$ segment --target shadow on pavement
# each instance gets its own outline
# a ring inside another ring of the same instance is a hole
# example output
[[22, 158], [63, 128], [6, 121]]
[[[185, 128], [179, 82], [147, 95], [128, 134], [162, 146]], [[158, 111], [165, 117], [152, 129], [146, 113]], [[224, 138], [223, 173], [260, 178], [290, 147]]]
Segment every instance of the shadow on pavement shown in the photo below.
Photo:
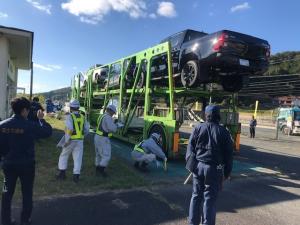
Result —
[[163, 201], [149, 192], [145, 191], [134, 191], [130, 192], [120, 192], [122, 193], [110, 192], [93, 196], [81, 196], [69, 198], [65, 198], [49, 201], [41, 201], [37, 203], [33, 215], [34, 221], [33, 225], [37, 224], [42, 225], [124, 225], [151, 225], [179, 219], [183, 217], [182, 212], [175, 210], [167, 203]]
[[289, 176], [294, 179], [300, 179], [300, 157], [292, 156], [291, 155], [275, 154], [281, 152], [273, 152], [275, 153], [260, 151], [258, 149], [248, 145], [241, 145], [241, 150], [238, 159], [239, 160], [243, 162], [256, 163], [262, 165], [266, 168], [277, 171]]

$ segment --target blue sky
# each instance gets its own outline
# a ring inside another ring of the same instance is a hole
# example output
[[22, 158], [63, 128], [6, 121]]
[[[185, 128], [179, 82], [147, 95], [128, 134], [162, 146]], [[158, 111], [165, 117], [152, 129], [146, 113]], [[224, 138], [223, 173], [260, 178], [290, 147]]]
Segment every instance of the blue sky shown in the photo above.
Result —
[[[47, 91], [63, 87], [69, 86], [71, 78], [74, 74], [80, 71], [85, 71], [95, 63], [107, 63], [159, 43], [161, 39], [169, 35], [188, 28], [205, 31], [209, 33], [224, 29], [228, 29], [252, 35], [268, 40], [271, 45], [272, 54], [283, 51], [300, 51], [300, 31], [299, 27], [300, 17], [300, 1], [296, 0], [279, 1], [267, 0], [240, 1], [235, 0], [147, 0], [6, 0], [0, 0], [0, 25], [9, 26], [34, 31], [34, 47], [33, 51], [34, 71], [34, 92]], [[29, 92], [29, 72], [20, 71], [18, 86], [25, 87]]]

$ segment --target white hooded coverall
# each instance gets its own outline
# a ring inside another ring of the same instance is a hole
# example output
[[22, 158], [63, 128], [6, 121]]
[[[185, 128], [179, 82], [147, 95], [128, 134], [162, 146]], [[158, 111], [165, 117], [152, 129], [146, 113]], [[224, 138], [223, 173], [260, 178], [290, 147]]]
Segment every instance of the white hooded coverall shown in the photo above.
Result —
[[[107, 167], [109, 162], [111, 158], [111, 143], [109, 137], [101, 136], [97, 134], [96, 133], [94, 137], [95, 151], [95, 166], [106, 167]], [[102, 132], [111, 133], [113, 133], [117, 131], [117, 126], [114, 122], [112, 118], [112, 116], [107, 113], [106, 112], [103, 116], [102, 120], [99, 125]]]
[[160, 145], [157, 144], [155, 140], [151, 137], [139, 144], [139, 147], [143, 149], [142, 152], [138, 151], [134, 149], [131, 154], [132, 157], [134, 161], [141, 163], [143, 162], [150, 163], [154, 161], [156, 161], [156, 157], [161, 158], [159, 159], [165, 160], [166, 158], [166, 156], [162, 149]]
[[[65, 132], [65, 143], [70, 143], [65, 147], [63, 147], [62, 151], [59, 158], [58, 167], [59, 170], [66, 170], [67, 168], [68, 163], [68, 159], [71, 153], [72, 153], [74, 163], [73, 174], [80, 174], [82, 162], [83, 152], [83, 139], [81, 140], [71, 140], [71, 134], [69, 134], [75, 130], [73, 126], [73, 120], [71, 114], [70, 114], [66, 116], [65, 127], [66, 125]], [[83, 127], [84, 131], [84, 135], [87, 135], [89, 132], [89, 124], [84, 117], [84, 125]], [[73, 114], [78, 116], [79, 112], [73, 112]]]

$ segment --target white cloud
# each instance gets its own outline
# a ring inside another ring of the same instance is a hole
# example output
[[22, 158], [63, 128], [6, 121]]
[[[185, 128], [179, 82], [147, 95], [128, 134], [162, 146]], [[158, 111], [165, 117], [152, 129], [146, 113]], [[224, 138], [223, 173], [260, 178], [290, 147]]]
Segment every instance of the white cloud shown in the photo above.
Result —
[[157, 14], [161, 16], [170, 18], [178, 16], [177, 15], [175, 8], [175, 5], [171, 2], [160, 2], [157, 10]]
[[199, 3], [198, 2], [194, 2], [192, 5], [193, 8], [195, 9], [199, 7]]
[[157, 18], [157, 15], [155, 13], [151, 13], [149, 16], [150, 18], [155, 19]]
[[0, 19], [3, 18], [7, 18], [8, 16], [8, 14], [1, 12], [0, 13]]
[[147, 16], [146, 9], [147, 9], [146, 5], [145, 0], [69, 0], [61, 4], [62, 9], [67, 11], [75, 16], [79, 16], [81, 22], [84, 22], [90, 24], [96, 24], [103, 20], [104, 17], [112, 11], [127, 13], [132, 18], [138, 18]]
[[59, 70], [63, 68], [59, 65], [43, 65], [35, 63], [33, 65], [35, 68], [47, 71], [52, 71], [56, 69], [57, 70]]
[[58, 65], [48, 65], [48, 67], [59, 70], [62, 69], [62, 66]]
[[94, 25], [99, 24], [97, 23], [103, 19], [101, 17], [101, 20], [99, 16], [99, 18], [97, 17], [92, 17], [90, 18], [81, 16], [80, 19], [80, 21], [85, 23]]
[[51, 68], [40, 64], [34, 63], [33, 67], [34, 66], [36, 68], [43, 70], [49, 71], [53, 71], [53, 69]]
[[233, 13], [239, 11], [241, 11], [246, 10], [251, 8], [248, 2], [244, 2], [244, 3], [237, 5], [236, 5], [232, 7], [231, 7], [230, 11]]
[[34, 0], [26, 0], [27, 2], [37, 9], [46, 13], [50, 15], [51, 15], [51, 11], [52, 5], [48, 4], [49, 5], [44, 5], [39, 2], [40, 1]]

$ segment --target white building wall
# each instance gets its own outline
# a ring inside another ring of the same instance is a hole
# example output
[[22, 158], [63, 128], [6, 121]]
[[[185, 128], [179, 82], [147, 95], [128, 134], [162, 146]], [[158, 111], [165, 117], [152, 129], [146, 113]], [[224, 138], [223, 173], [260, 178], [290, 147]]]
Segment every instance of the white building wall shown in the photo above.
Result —
[[2, 37], [0, 39], [0, 118], [3, 119], [7, 118], [8, 114], [7, 90], [7, 78], [8, 70], [9, 50], [9, 44], [6, 38]]
[[7, 111], [7, 117], [9, 117], [12, 115], [12, 111], [10, 105], [11, 100], [16, 97], [17, 87], [17, 73], [18, 69], [15, 66], [14, 61], [10, 60], [9, 63], [8, 73], [7, 86], [7, 102], [8, 106]]

